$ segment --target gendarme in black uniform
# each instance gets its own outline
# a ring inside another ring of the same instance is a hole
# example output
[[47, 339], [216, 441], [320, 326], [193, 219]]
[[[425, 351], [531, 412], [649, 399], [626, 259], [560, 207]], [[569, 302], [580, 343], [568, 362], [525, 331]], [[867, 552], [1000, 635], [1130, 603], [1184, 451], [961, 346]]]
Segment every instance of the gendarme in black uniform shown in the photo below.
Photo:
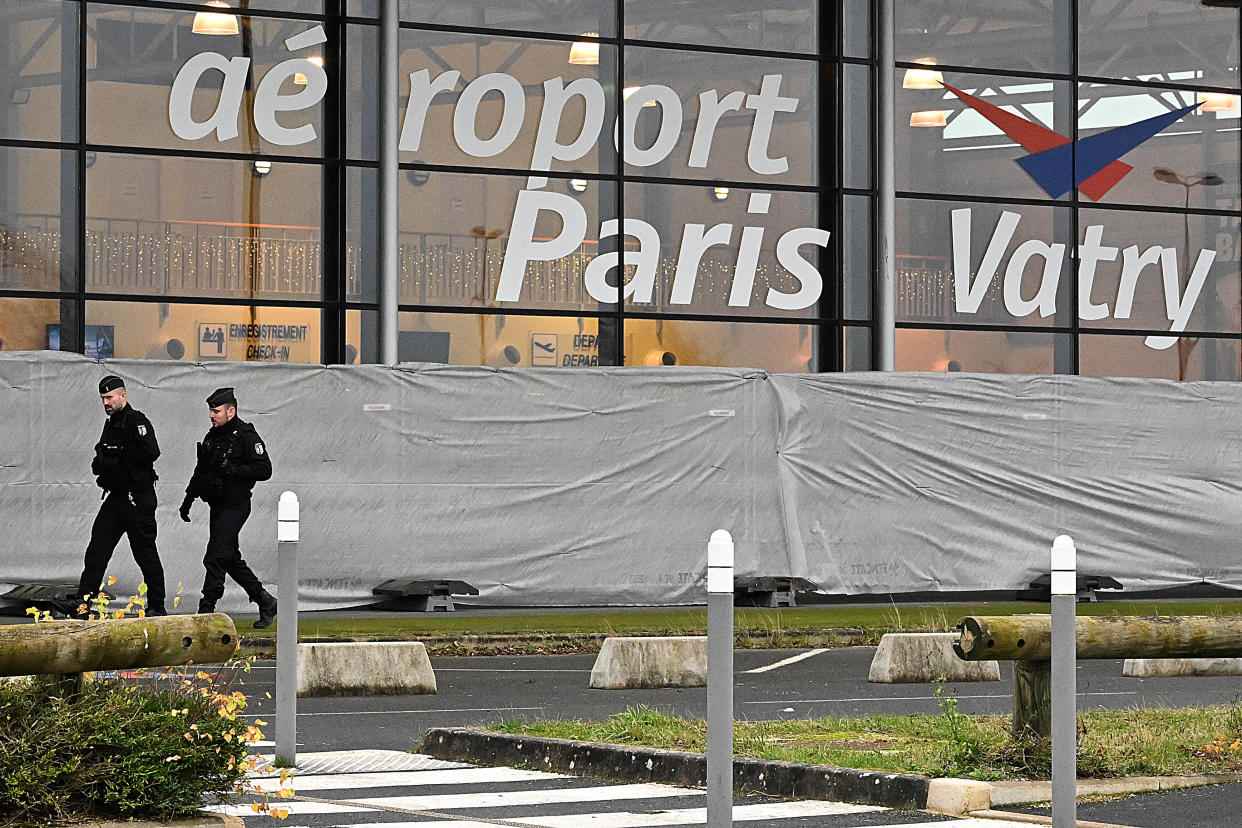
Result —
[[209, 408], [231, 410], [233, 415], [223, 423], [212, 427], [198, 446], [198, 459], [180, 510], [181, 517], [188, 522], [190, 509], [195, 499], [200, 498], [210, 506], [210, 534], [204, 561], [206, 573], [198, 612], [213, 612], [217, 601], [223, 596], [226, 573], [245, 590], [250, 600], [259, 605], [260, 617], [255, 626], [266, 627], [275, 616], [276, 599], [264, 589], [262, 583], [242, 558], [239, 543], [239, 534], [251, 511], [251, 492], [256, 482], [267, 480], [272, 476], [272, 465], [265, 446], [253, 426], [236, 415], [236, 400], [232, 387], [215, 390], [207, 399]]
[[109, 561], [122, 535], [128, 536], [132, 552], [147, 586], [147, 615], [163, 615], [165, 596], [164, 575], [157, 551], [156, 499], [154, 484], [157, 478], [153, 465], [160, 453], [153, 426], [146, 416], [126, 403], [124, 383], [118, 376], [107, 376], [99, 383], [99, 390], [109, 414], [98, 442], [91, 468], [104, 492], [104, 499], [94, 523], [85, 556], [84, 568], [75, 597], [89, 603], [88, 597], [98, 593]]

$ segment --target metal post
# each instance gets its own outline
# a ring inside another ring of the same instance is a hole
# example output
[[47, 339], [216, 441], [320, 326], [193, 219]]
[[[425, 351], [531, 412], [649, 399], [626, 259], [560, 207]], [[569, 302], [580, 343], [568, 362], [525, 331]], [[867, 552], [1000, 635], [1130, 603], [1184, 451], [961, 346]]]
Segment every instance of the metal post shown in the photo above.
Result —
[[874, 366], [879, 371], [893, 371], [895, 364], [895, 188], [895, 89], [894, 0], [882, 0], [878, 4], [878, 46], [877, 101], [878, 113], [877, 134], [879, 151], [878, 198], [876, 221], [879, 242], [876, 269], [875, 310], [876, 328], [874, 351]]
[[278, 507], [278, 593], [277, 628], [276, 705], [276, 734], [275, 757], [278, 763], [289, 766], [296, 766], [296, 726], [298, 670], [298, 591], [297, 546], [299, 538], [299, 502], [295, 493], [286, 491], [281, 494]]
[[734, 546], [730, 533], [722, 529], [713, 531], [708, 546], [707, 590], [708, 594], [707, 713], [707, 828], [725, 828], [732, 825], [733, 777], [733, 647]]
[[1076, 551], [1072, 538], [1061, 534], [1054, 541], [1051, 551], [1051, 688], [1052, 744], [1052, 819], [1054, 828], [1073, 828], [1076, 824], [1076, 610], [1077, 593], [1076, 572]]
[[394, 365], [398, 362], [398, 226], [399, 138], [398, 105], [399, 15], [398, 0], [381, 0], [378, 55], [379, 71], [378, 94], [379, 98], [377, 134], [378, 152], [378, 215], [377, 238], [378, 245], [379, 355], [381, 364]]

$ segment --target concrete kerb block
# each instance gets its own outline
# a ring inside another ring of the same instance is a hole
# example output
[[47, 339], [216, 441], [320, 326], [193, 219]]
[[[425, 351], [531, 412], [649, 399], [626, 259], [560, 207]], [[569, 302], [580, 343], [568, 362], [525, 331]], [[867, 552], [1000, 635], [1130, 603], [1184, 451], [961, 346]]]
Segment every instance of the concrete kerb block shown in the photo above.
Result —
[[890, 633], [882, 636], [870, 668], [868, 681], [872, 683], [929, 683], [941, 680], [957, 682], [1000, 681], [999, 663], [995, 661], [968, 662], [957, 657], [952, 646], [957, 633]]
[[386, 642], [307, 643], [298, 645], [298, 696], [371, 695], [412, 695], [435, 694], [437, 690], [436, 680], [423, 642]]
[[1145, 659], [1125, 659], [1122, 676], [1142, 678], [1177, 677], [1215, 677], [1242, 676], [1242, 658], [1161, 658]]
[[706, 686], [707, 664], [707, 636], [690, 636], [678, 637], [666, 636], [662, 637], [612, 637], [605, 639], [592, 669], [589, 687], [596, 689], [645, 689]]
[[944, 814], [961, 815], [991, 809], [991, 787], [989, 783], [972, 780], [952, 778], [932, 778], [929, 783], [926, 810]]

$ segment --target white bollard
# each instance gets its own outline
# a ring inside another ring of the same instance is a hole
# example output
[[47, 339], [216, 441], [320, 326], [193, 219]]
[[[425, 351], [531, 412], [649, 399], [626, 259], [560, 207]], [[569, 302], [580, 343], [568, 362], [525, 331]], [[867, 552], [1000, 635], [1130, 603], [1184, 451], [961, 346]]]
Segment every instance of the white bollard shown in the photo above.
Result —
[[1076, 550], [1072, 538], [1061, 534], [1054, 541], [1051, 551], [1051, 663], [1052, 797], [1052, 828], [1073, 828], [1076, 824], [1076, 606], [1077, 599]]
[[276, 732], [275, 757], [278, 763], [292, 767], [296, 765], [296, 731], [298, 668], [298, 578], [296, 549], [299, 538], [299, 503], [296, 494], [286, 490], [281, 494], [278, 506], [278, 577], [276, 700]]
[[707, 590], [708, 594], [707, 724], [707, 810], [706, 819], [708, 828], [726, 828], [732, 825], [733, 773], [733, 660], [734, 544], [728, 530], [713, 531], [708, 546]]

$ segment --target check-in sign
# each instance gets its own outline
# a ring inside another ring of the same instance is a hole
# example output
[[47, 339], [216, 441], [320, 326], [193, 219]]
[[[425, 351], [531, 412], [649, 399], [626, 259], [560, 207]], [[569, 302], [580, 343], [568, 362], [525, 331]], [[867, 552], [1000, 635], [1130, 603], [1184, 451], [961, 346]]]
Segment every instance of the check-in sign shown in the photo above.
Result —
[[199, 323], [198, 355], [199, 359], [224, 359], [227, 355], [227, 346], [226, 325], [222, 323]]
[[532, 354], [531, 365], [536, 366], [558, 366], [558, 334], [546, 334], [534, 333], [532, 337], [532, 343], [531, 350]]

